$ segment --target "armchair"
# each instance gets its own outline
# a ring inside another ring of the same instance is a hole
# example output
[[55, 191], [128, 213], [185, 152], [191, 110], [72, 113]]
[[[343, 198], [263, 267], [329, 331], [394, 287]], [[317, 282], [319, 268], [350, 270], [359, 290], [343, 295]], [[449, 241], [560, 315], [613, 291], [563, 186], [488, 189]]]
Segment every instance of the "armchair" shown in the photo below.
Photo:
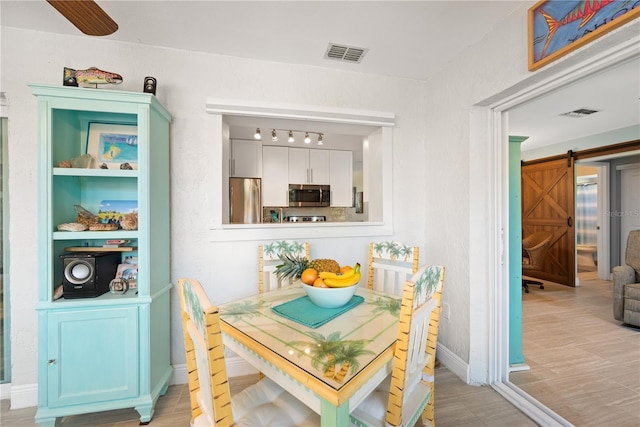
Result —
[[613, 310], [614, 318], [627, 324], [640, 327], [640, 230], [632, 230], [629, 234], [625, 254], [625, 265], [613, 267]]

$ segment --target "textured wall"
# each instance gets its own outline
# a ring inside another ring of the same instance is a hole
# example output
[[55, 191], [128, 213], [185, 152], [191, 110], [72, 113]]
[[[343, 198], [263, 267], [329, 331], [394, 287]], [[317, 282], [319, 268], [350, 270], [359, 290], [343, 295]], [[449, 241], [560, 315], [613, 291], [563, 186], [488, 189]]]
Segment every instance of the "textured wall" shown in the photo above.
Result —
[[[96, 38], [72, 37], [2, 28], [2, 89], [8, 98], [11, 214], [11, 283], [13, 386], [36, 383], [37, 318], [35, 310], [37, 273], [33, 266], [33, 255], [37, 246], [36, 213], [37, 206], [36, 131], [37, 126], [36, 101], [27, 83], [61, 85], [63, 66], [81, 69], [93, 66], [123, 75], [124, 83], [115, 90], [141, 91], [144, 76], [151, 75], [158, 79], [158, 98], [173, 115], [171, 130], [171, 269], [173, 282], [184, 276], [196, 277], [202, 281], [213, 301], [222, 302], [253, 293], [257, 290], [257, 241], [209, 243], [207, 229], [211, 224], [207, 207], [219, 202], [212, 199], [210, 188], [213, 175], [219, 171], [212, 165], [212, 145], [207, 134], [209, 115], [205, 113], [206, 97], [227, 98], [396, 112], [398, 118], [394, 133], [393, 167], [394, 191], [394, 238], [423, 247], [425, 193], [414, 189], [412, 184], [424, 183], [423, 115], [421, 82], [308, 67], [165, 49], [143, 47]], [[369, 238], [310, 239], [312, 257], [333, 257], [342, 262], [366, 264]], [[178, 300], [174, 291], [172, 306], [172, 364], [184, 363]]]

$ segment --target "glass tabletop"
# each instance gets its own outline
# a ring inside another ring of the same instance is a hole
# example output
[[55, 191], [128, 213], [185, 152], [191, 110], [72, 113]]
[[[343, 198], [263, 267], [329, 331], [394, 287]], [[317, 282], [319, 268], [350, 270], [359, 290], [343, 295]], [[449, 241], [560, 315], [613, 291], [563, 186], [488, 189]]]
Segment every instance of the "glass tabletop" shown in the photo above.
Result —
[[[363, 302], [316, 328], [309, 327], [285, 317], [273, 311], [273, 307], [306, 295], [300, 284], [295, 284], [290, 286], [267, 292], [224, 304], [219, 306], [221, 320], [238, 332], [247, 336], [261, 346], [265, 347], [334, 389], [339, 390], [353, 377], [386, 350], [396, 342], [401, 298], [384, 293], [372, 291], [361, 284], [355, 294], [364, 298]], [[268, 357], [269, 352], [265, 352], [261, 357]]]

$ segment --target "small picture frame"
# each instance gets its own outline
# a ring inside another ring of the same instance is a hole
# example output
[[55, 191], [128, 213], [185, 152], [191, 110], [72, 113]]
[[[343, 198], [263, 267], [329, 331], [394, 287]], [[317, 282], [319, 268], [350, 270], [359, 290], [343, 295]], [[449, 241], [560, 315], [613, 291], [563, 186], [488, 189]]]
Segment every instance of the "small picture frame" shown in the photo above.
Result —
[[138, 139], [137, 126], [128, 124], [114, 123], [88, 122], [86, 153], [91, 155], [96, 159], [98, 167], [105, 169], [128, 169], [130, 168], [121, 166], [127, 164], [133, 169], [137, 169], [138, 151]]
[[123, 278], [114, 278], [114, 279], [110, 281], [109, 288], [109, 289], [112, 294], [119, 295], [126, 293], [129, 288], [129, 284], [127, 279]]

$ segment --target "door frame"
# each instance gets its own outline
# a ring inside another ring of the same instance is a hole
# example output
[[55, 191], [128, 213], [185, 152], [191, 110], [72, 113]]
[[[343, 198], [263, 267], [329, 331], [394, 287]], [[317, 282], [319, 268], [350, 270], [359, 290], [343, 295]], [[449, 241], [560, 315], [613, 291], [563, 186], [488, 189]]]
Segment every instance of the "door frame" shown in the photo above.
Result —
[[[494, 250], [487, 254], [489, 268], [486, 275], [487, 281], [484, 293], [487, 297], [489, 317], [488, 322], [488, 339], [486, 349], [479, 345], [479, 350], [487, 350], [487, 380], [496, 391], [540, 425], [572, 425], [570, 423], [530, 395], [518, 387], [509, 380], [509, 328], [505, 326], [509, 318], [509, 272], [508, 263], [503, 262], [505, 254], [520, 248], [508, 248], [509, 235], [508, 158], [508, 113], [510, 109], [606, 69], [640, 57], [637, 47], [640, 37], [636, 36], [607, 50], [577, 65], [567, 67], [551, 77], [536, 82], [533, 78], [525, 88], [514, 94], [507, 91], [496, 95], [490, 104], [478, 104], [478, 109], [473, 112], [471, 128], [486, 132], [486, 152], [489, 157], [487, 183], [492, 190], [488, 196], [489, 216], [486, 222], [490, 231], [488, 246]], [[472, 365], [470, 369], [478, 368]]]

